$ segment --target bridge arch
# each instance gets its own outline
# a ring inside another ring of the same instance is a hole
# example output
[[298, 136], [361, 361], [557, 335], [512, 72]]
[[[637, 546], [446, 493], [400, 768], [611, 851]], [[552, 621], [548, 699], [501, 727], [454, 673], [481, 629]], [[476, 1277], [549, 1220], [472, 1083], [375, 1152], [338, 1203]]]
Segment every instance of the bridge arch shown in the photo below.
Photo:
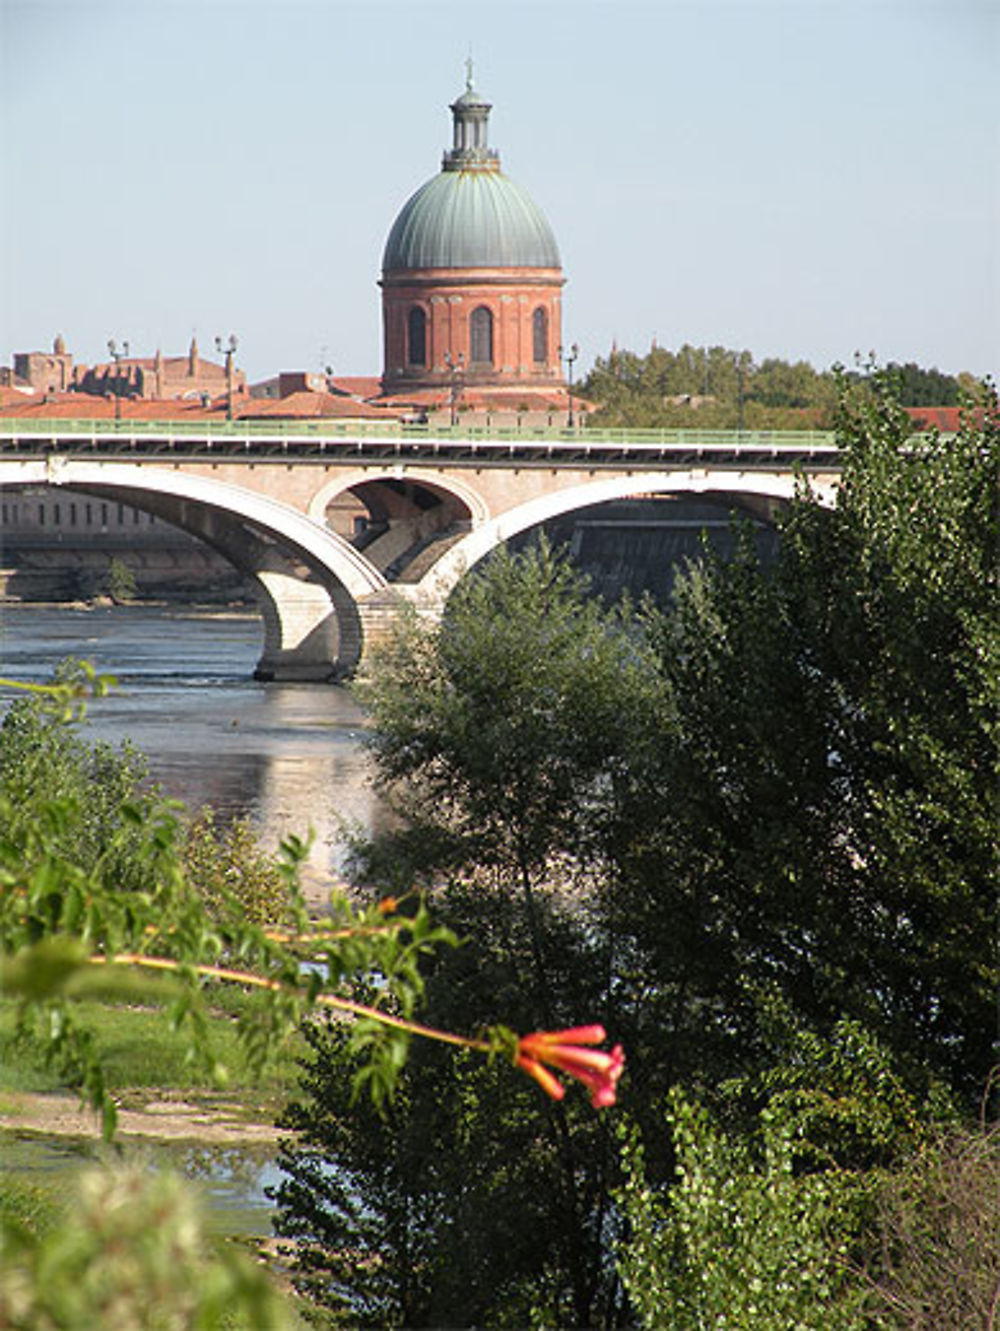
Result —
[[365, 558], [392, 583], [412, 584], [447, 548], [489, 518], [488, 507], [481, 494], [461, 479], [422, 468], [398, 465], [357, 469], [327, 482], [312, 498], [307, 509], [311, 517], [336, 531], [364, 554]]
[[362, 656], [364, 633], [360, 608], [366, 600], [383, 601], [388, 585], [384, 576], [348, 542], [285, 503], [218, 480], [170, 469], [122, 463], [87, 462], [53, 454], [43, 461], [24, 461], [3, 467], [1, 484], [60, 486], [119, 499], [164, 518], [210, 544], [255, 583], [265, 627], [265, 649], [256, 671], [260, 678], [327, 679], [351, 672]]
[[317, 490], [309, 504], [308, 513], [313, 520], [322, 523], [330, 502], [346, 490], [356, 490], [363, 485], [380, 481], [405, 481], [424, 488], [431, 492], [452, 498], [464, 506], [474, 528], [489, 519], [489, 508], [478, 491], [455, 476], [444, 476], [430, 469], [396, 464], [383, 467], [367, 467], [341, 473]]
[[[411, 598], [420, 605], [442, 607], [463, 575], [499, 545], [531, 527], [578, 509], [644, 494], [730, 495], [738, 498], [789, 501], [794, 497], [798, 482], [794, 476], [721, 470], [696, 469], [661, 472], [646, 472], [597, 480], [536, 497], [482, 524], [444, 554], [412, 591]], [[833, 506], [834, 485], [822, 482], [813, 485], [817, 498], [824, 506]]]

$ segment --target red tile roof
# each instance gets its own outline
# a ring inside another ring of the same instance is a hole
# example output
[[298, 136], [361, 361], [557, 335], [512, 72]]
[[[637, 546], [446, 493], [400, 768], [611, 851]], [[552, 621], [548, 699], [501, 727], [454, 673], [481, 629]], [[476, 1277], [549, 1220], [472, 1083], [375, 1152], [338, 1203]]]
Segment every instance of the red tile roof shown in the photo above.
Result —
[[381, 379], [377, 376], [335, 376], [331, 381], [331, 385], [334, 390], [342, 392], [350, 396], [366, 400], [379, 397], [381, 393]]
[[[49, 419], [74, 419], [89, 420], [114, 419], [116, 415], [116, 403], [114, 398], [81, 393], [50, 396], [47, 400], [40, 396], [30, 400], [18, 402], [3, 402], [0, 406], [0, 415], [42, 420]], [[225, 398], [220, 399], [207, 409], [202, 406], [200, 401], [131, 399], [123, 397], [119, 401], [118, 411], [122, 420], [150, 420], [197, 419], [212, 418], [225, 409]]]
[[955, 433], [960, 429], [961, 419], [965, 409], [960, 407], [909, 407], [905, 409], [919, 429], [936, 429], [944, 433]]
[[398, 420], [398, 413], [381, 406], [374, 406], [348, 398], [306, 390], [302, 390], [277, 399], [253, 399], [236, 405], [234, 414], [240, 419], [277, 418], [301, 419], [306, 418], [370, 419]]
[[[238, 396], [234, 398], [234, 418], [239, 419], [312, 419], [319, 418], [396, 420], [400, 414], [389, 409], [323, 393], [302, 391], [281, 399], [247, 399]], [[105, 420], [117, 417], [115, 398], [82, 393], [50, 395], [47, 400], [40, 395], [30, 397], [5, 389], [0, 400], [0, 416], [46, 420]], [[206, 408], [199, 399], [135, 399], [122, 397], [117, 405], [121, 420], [217, 420], [226, 416], [227, 396], [223, 394], [213, 399]]]

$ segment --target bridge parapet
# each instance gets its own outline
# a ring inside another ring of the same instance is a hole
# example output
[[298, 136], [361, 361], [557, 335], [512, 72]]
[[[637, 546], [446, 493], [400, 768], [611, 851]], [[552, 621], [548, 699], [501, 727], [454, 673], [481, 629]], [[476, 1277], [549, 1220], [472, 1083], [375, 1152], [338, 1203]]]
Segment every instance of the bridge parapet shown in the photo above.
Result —
[[275, 459], [288, 462], [357, 463], [396, 461], [467, 464], [492, 467], [529, 466], [615, 468], [697, 464], [786, 471], [800, 467], [836, 467], [840, 451], [833, 432], [603, 429], [566, 430], [524, 429], [353, 422], [259, 422], [47, 421], [0, 418], [0, 457], [36, 457], [53, 452], [101, 458], [167, 458], [178, 461], [192, 458]]

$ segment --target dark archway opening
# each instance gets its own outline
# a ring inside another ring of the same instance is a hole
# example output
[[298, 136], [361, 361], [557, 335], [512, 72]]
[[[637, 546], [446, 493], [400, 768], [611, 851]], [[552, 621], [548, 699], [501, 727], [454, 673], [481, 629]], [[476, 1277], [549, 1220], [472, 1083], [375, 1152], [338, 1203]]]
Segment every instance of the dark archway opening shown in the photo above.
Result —
[[592, 591], [610, 603], [627, 591], [633, 598], [649, 593], [660, 605], [668, 602], [679, 570], [688, 562], [703, 558], [707, 546], [725, 559], [735, 553], [738, 524], [749, 525], [761, 561], [770, 562], [776, 553], [778, 538], [770, 503], [737, 496], [642, 495], [574, 510], [519, 533], [507, 543], [514, 552], [530, 547], [544, 535], [553, 547], [565, 549], [574, 565], [589, 578]]

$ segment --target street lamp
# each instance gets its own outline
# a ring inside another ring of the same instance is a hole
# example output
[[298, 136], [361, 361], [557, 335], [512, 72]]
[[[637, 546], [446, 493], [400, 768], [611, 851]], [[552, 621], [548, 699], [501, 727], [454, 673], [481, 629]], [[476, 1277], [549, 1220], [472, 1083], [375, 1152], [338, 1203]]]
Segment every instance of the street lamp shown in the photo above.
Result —
[[445, 351], [443, 360], [450, 373], [450, 427], [455, 427], [457, 423], [457, 401], [460, 390], [460, 377], [464, 369], [464, 354], [460, 352], [456, 362], [449, 351]]
[[121, 418], [121, 398], [120, 363], [123, 358], [127, 358], [129, 354], [129, 342], [124, 340], [120, 351], [114, 339], [110, 339], [107, 344], [109, 353], [115, 364], [114, 390], [115, 396], [115, 420], [117, 425]]
[[573, 365], [579, 354], [579, 344], [573, 343], [568, 352], [564, 354], [563, 347], [559, 346], [558, 353], [560, 359], [564, 360], [567, 368], [568, 388], [568, 405], [567, 428], [572, 430], [574, 426], [573, 393]]
[[238, 344], [237, 339], [234, 334], [230, 334], [228, 345], [224, 346], [220, 336], [216, 336], [215, 343], [217, 351], [225, 355], [227, 386], [227, 420], [231, 421], [233, 417], [232, 364], [234, 355]]
[[737, 366], [738, 388], [738, 415], [737, 428], [738, 436], [742, 436], [744, 429], [744, 373], [745, 369], [742, 358], [738, 362]]

